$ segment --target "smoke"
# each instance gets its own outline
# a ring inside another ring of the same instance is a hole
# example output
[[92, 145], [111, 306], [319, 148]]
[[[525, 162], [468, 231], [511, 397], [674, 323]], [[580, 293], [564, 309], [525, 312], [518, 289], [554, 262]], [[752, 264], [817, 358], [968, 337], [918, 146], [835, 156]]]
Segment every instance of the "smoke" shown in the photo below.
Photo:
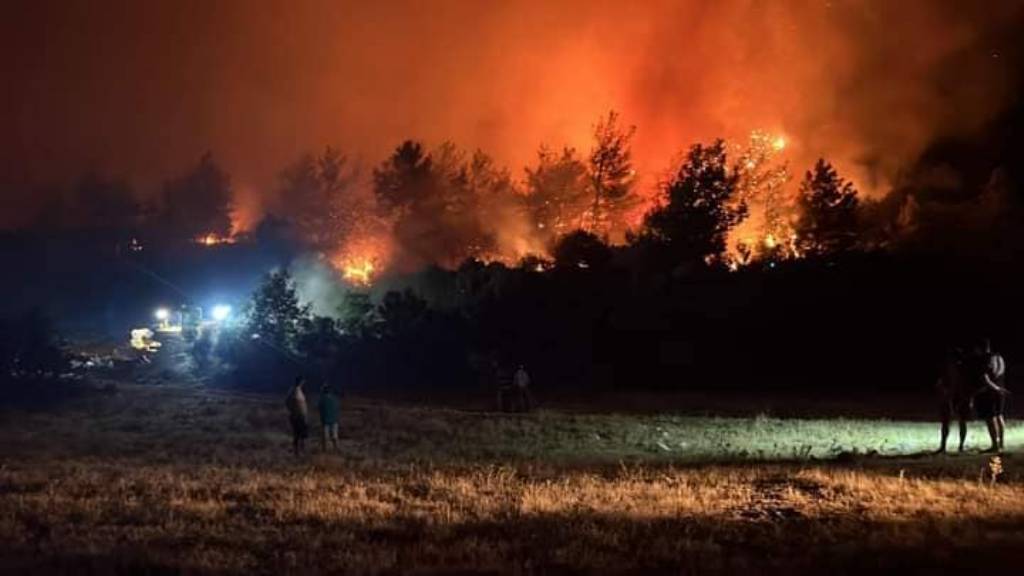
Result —
[[344, 301], [349, 289], [345, 284], [340, 281], [337, 271], [328, 263], [314, 256], [306, 255], [295, 260], [289, 265], [288, 270], [293, 279], [299, 301], [310, 306], [310, 310], [314, 315], [335, 318], [339, 317]]
[[[754, 129], [787, 135], [787, 154], [797, 175], [823, 155], [867, 193], [882, 195], [934, 140], [972, 132], [995, 115], [1015, 93], [1020, 57], [1003, 46], [1021, 24], [1021, 1], [827, 0], [772, 2], [754, 0], [617, 2], [610, 0], [517, 1], [261, 2], [204, 2], [38, 2], [15, 9], [0, 30], [6, 87], [0, 105], [4, 130], [0, 182], [25, 183], [56, 177], [72, 178], [92, 167], [129, 179], [146, 192], [208, 148], [223, 162], [240, 192], [239, 221], [254, 222], [281, 168], [303, 153], [333, 142], [371, 166], [407, 137], [435, 143], [450, 139], [467, 149], [482, 148], [519, 178], [541, 143], [587, 149], [594, 122], [612, 108], [638, 127], [634, 150], [645, 193], [670, 159], [689, 144], [720, 137], [743, 142]], [[27, 195], [13, 200], [10, 218], [24, 215], [34, 200]], [[25, 50], [46, 38], [46, 50]]]
[[635, 70], [627, 113], [633, 109], [649, 158], [690, 140], [717, 136], [742, 141], [751, 129], [787, 134], [791, 162], [800, 174], [818, 157], [827, 157], [869, 194], [886, 192], [900, 173], [935, 139], [974, 130], [1006, 104], [1019, 63], [999, 56], [1006, 33], [1019, 25], [1022, 5], [1018, 2], [987, 3], [983, 6], [960, 2], [836, 2], [722, 2], [701, 8], [683, 6], [654, 26], [645, 54], [625, 67]]

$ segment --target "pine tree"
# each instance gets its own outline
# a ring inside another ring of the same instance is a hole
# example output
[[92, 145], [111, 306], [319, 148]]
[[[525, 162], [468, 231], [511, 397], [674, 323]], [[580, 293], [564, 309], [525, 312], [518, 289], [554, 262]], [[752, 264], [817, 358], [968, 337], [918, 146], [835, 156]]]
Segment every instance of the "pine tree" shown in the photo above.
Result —
[[369, 212], [368, 202], [356, 194], [354, 186], [357, 176], [355, 170], [348, 167], [348, 158], [329, 146], [320, 156], [307, 154], [283, 171], [280, 176], [279, 206], [275, 212], [291, 221], [301, 234], [303, 241], [317, 250], [329, 250], [341, 244], [356, 228]]
[[608, 116], [597, 124], [594, 133], [595, 143], [588, 160], [588, 170], [593, 201], [589, 216], [590, 222], [582, 222], [580, 227], [588, 227], [589, 231], [600, 236], [605, 236], [613, 231], [624, 230], [624, 213], [635, 204], [636, 199], [632, 192], [635, 173], [632, 163], [631, 152], [631, 140], [635, 133], [635, 127], [620, 128], [618, 114], [612, 110]]
[[664, 203], [647, 214], [645, 218], [645, 231], [641, 238], [667, 247], [674, 258], [683, 261], [700, 261], [707, 262], [720, 258], [726, 249], [729, 232], [747, 216], [747, 207], [744, 201], [736, 198], [738, 175], [729, 169], [724, 141], [719, 140], [709, 146], [694, 145], [675, 175], [664, 187]]
[[232, 231], [231, 213], [233, 196], [229, 175], [219, 167], [209, 152], [201, 157], [198, 165], [186, 175], [166, 183], [163, 190], [163, 200], [162, 225], [172, 236], [193, 239], [208, 235], [227, 237]]
[[816, 256], [845, 253], [855, 248], [858, 238], [857, 220], [859, 203], [856, 190], [852, 184], [839, 176], [833, 166], [823, 159], [819, 159], [812, 171], [807, 172], [801, 185], [798, 200], [800, 214], [796, 227], [800, 249], [805, 255]]
[[538, 152], [537, 167], [526, 169], [526, 206], [538, 236], [548, 243], [578, 228], [592, 206], [587, 176], [588, 172], [586, 164], [578, 158], [574, 149], [565, 147], [560, 153], [556, 153], [543, 147]]
[[286, 271], [276, 271], [267, 275], [252, 296], [247, 309], [247, 331], [251, 337], [282, 351], [294, 351], [302, 323], [309, 318], [309, 306], [300, 304], [291, 275]]
[[[736, 198], [741, 199], [750, 209], [751, 217], [742, 223], [731, 235], [742, 239], [735, 247], [737, 263], [748, 264], [755, 259], [770, 262], [784, 260], [795, 256], [793, 217], [795, 210], [795, 200], [785, 192], [791, 178], [787, 163], [778, 158], [785, 144], [783, 139], [761, 131], [753, 131], [747, 146], [739, 155], [733, 169], [738, 176]], [[741, 251], [740, 244], [745, 245]]]
[[433, 159], [424, 149], [421, 143], [409, 139], [395, 149], [391, 156], [373, 171], [374, 191], [378, 205], [387, 213], [409, 208], [413, 205], [429, 199], [436, 194], [437, 180], [433, 166]]

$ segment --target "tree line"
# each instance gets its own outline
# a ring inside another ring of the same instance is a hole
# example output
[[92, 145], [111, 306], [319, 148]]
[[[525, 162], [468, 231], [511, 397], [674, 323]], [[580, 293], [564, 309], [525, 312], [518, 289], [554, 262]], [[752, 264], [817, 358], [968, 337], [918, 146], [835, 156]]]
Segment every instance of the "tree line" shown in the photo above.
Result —
[[[595, 124], [591, 148], [584, 154], [572, 148], [539, 148], [535, 163], [526, 167], [519, 179], [482, 150], [468, 152], [447, 141], [430, 150], [421, 141], [404, 141], [366, 176], [340, 150], [330, 147], [318, 154], [305, 154], [281, 170], [275, 188], [265, 196], [266, 215], [249, 235], [275, 233], [308, 250], [330, 254], [362, 237], [383, 236], [396, 242], [406, 271], [435, 263], [452, 269], [468, 259], [513, 261], [527, 255], [548, 256], [561, 238], [580, 230], [609, 243], [640, 242], [665, 245], [667, 252], [686, 259], [731, 257], [734, 263], [793, 256], [811, 250], [846, 250], [833, 239], [819, 247], [818, 235], [843, 234], [855, 242], [859, 197], [824, 159], [804, 178], [796, 202], [784, 192], [790, 179], [787, 166], [775, 156], [766, 135], [757, 133], [730, 158], [724, 141], [694, 146], [666, 182], [660, 182], [651, 208], [642, 200], [631, 152], [636, 127], [626, 126], [614, 111]], [[131, 241], [157, 245], [208, 238], [223, 239], [233, 235], [231, 215], [238, 203], [229, 175], [208, 152], [185, 174], [167, 181], [155, 198], [143, 202], [124, 181], [87, 174], [70, 191], [48, 194], [52, 198], [36, 219], [37, 230], [84, 228], [104, 233], [126, 248]], [[729, 233], [754, 211], [765, 220], [752, 237], [729, 247]]]
[[[744, 147], [718, 141], [693, 145], [659, 186], [654, 203], [646, 208], [639, 203], [630, 147], [634, 131], [612, 113], [595, 126], [593, 147], [586, 153], [542, 148], [520, 182], [482, 151], [467, 153], [447, 142], [431, 150], [416, 140], [403, 142], [366, 177], [335, 148], [304, 156], [282, 171], [272, 215], [250, 236], [256, 247], [271, 230], [305, 250], [326, 251], [364, 233], [390, 233], [420, 271], [399, 280], [409, 288], [369, 293], [350, 289], [337, 311], [316, 315], [298, 299], [294, 279], [281, 270], [266, 277], [235, 327], [195, 343], [197, 363], [227, 385], [256, 388], [277, 388], [298, 371], [347, 387], [414, 389], [420, 393], [477, 387], [513, 362], [535, 365], [539, 381], [554, 387], [723, 385], [766, 380], [807, 384], [843, 365], [839, 380], [867, 379], [887, 361], [898, 367], [885, 381], [919, 382], [932, 354], [958, 333], [995, 332], [978, 312], [978, 302], [997, 302], [1012, 314], [1020, 308], [1010, 294], [1017, 283], [1000, 281], [997, 261], [1020, 245], [1020, 232], [1008, 224], [1018, 212], [1015, 183], [993, 178], [971, 192], [971, 211], [946, 211], [921, 188], [908, 185], [879, 201], [868, 201], [824, 158], [805, 172], [791, 195], [789, 167], [775, 156], [771, 137], [756, 133]], [[192, 172], [165, 184], [162, 202], [119, 221], [126, 186], [94, 178], [83, 180], [81, 198], [106, 198], [92, 208], [95, 220], [112, 229], [160, 218], [151, 230], [171, 238], [230, 233], [231, 178], [207, 155]], [[509, 229], [529, 241], [519, 261], [496, 260]]]

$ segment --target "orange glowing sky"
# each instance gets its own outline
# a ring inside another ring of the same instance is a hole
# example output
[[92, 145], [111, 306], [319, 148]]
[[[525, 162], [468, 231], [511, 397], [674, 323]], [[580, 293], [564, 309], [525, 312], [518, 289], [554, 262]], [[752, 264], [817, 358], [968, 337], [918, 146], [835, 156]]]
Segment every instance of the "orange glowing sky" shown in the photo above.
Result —
[[80, 1], [7, 3], [0, 29], [0, 56], [4, 78], [0, 98], [0, 183], [11, 207], [0, 221], [6, 226], [25, 218], [40, 199], [34, 187], [64, 183], [89, 169], [127, 178], [144, 194], [151, 194], [163, 179], [184, 171], [207, 149], [228, 169], [250, 212], [282, 167], [302, 153], [333, 143], [372, 166], [402, 139], [452, 140], [466, 148], [482, 147], [519, 174], [541, 143], [586, 148], [592, 124], [611, 108], [638, 127], [635, 150], [638, 166], [651, 182], [686, 145], [715, 137], [744, 138], [753, 128], [786, 134], [795, 172], [802, 172], [817, 156], [828, 156], [867, 189], [882, 190], [893, 175], [937, 136], [969, 130], [994, 115], [1005, 102], [1018, 64], [999, 50], [1021, 15], [1021, 2], [899, 1], [808, 0], [636, 1], [284, 1], [268, 0]]

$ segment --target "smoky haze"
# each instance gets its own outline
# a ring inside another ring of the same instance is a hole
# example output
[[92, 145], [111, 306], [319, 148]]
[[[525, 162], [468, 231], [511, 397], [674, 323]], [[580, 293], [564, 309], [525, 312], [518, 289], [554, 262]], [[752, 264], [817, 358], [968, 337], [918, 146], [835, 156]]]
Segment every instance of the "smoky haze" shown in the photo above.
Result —
[[183, 171], [208, 149], [231, 174], [244, 218], [256, 217], [281, 168], [303, 153], [332, 143], [367, 165], [376, 164], [406, 137], [433, 144], [446, 140], [487, 151], [519, 177], [541, 143], [587, 148], [594, 122], [611, 108], [639, 129], [633, 146], [638, 167], [650, 183], [686, 145], [715, 137], [742, 138], [756, 128], [786, 135], [794, 168], [804, 170], [816, 156], [829, 157], [867, 192], [880, 192], [936, 138], [970, 132], [995, 115], [1013, 95], [1019, 61], [1006, 47], [1022, 13], [1022, 2], [890, 1], [609, 1], [509, 2], [169, 1], [7, 2], [0, 34], [3, 87], [0, 91], [0, 183], [8, 200], [0, 225], [23, 224], [39, 206], [45, 186], [62, 185], [90, 170], [126, 178], [143, 195], [154, 195], [163, 180]]

